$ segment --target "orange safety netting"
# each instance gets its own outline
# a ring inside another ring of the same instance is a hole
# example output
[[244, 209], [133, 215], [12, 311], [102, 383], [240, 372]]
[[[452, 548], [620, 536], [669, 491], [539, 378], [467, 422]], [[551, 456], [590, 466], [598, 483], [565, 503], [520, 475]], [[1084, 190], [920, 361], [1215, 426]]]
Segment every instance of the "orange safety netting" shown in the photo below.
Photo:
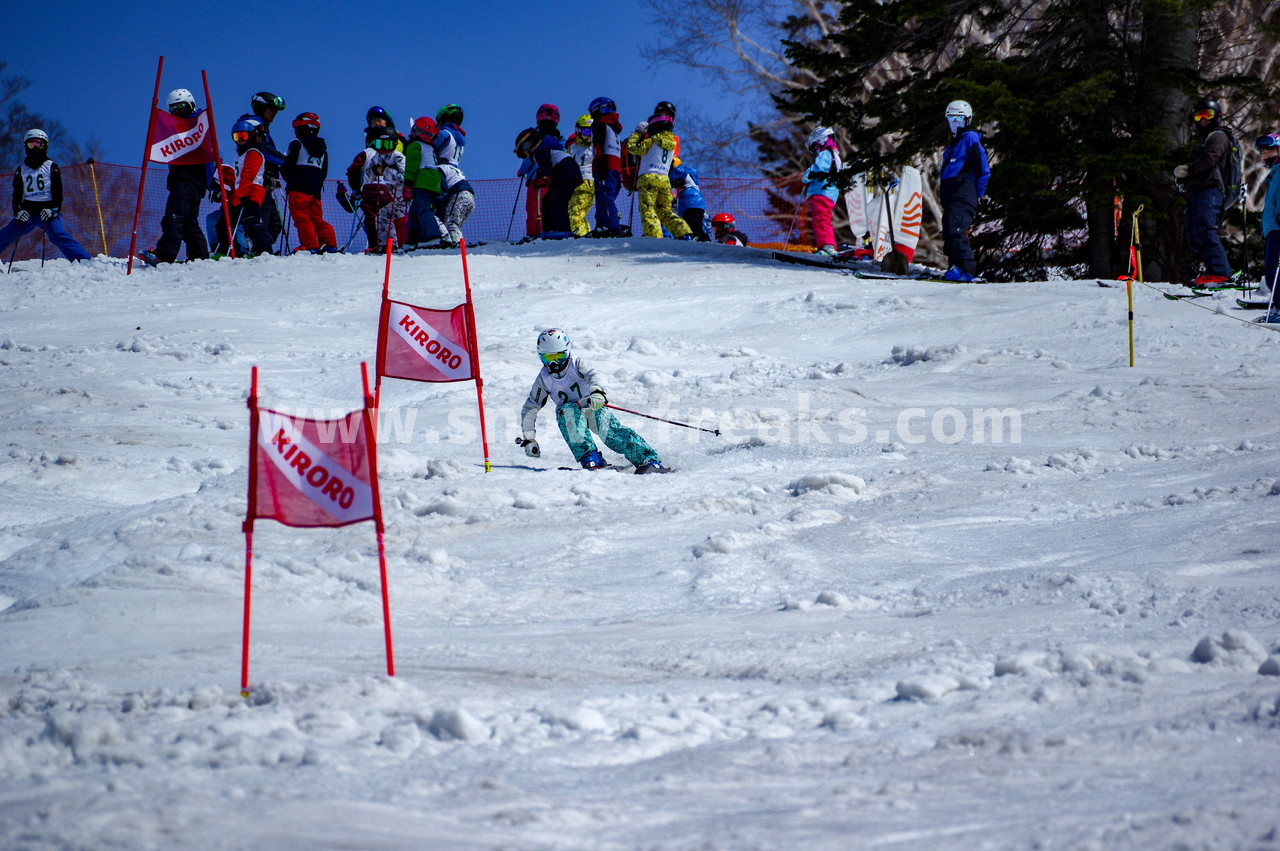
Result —
[[[64, 197], [62, 211], [65, 228], [92, 255], [128, 257], [141, 168], [134, 166], [93, 163], [61, 166]], [[804, 210], [794, 215], [804, 187], [798, 177], [779, 180], [760, 178], [701, 178], [700, 187], [707, 204], [706, 219], [720, 212], [730, 213], [753, 245], [767, 244], [811, 250], [813, 242]], [[469, 180], [476, 194], [476, 208], [462, 229], [469, 242], [519, 240], [524, 234], [524, 188], [519, 178]], [[167, 197], [166, 167], [149, 168], [138, 225], [137, 250], [151, 249], [157, 242]], [[351, 252], [363, 251], [367, 246], [363, 230], [357, 226], [356, 217], [339, 207], [335, 193], [341, 181], [329, 180], [322, 200], [326, 219], [335, 229], [339, 245]], [[60, 256], [57, 250], [43, 244], [43, 231], [38, 228], [5, 251], [20, 260]], [[617, 199], [621, 220], [638, 235], [641, 229], [637, 195], [623, 189]], [[283, 241], [275, 249], [283, 253], [298, 245], [291, 222]], [[206, 199], [201, 206], [201, 221], [217, 207]], [[283, 190], [275, 193], [283, 216], [287, 214]], [[12, 172], [0, 175], [0, 186], [12, 185]]]

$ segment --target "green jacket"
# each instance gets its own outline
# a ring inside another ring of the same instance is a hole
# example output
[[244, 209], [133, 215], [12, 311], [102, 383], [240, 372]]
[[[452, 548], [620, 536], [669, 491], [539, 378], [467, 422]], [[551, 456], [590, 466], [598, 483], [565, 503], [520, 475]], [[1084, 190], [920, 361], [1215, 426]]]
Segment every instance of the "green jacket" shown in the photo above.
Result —
[[441, 174], [435, 166], [435, 155], [432, 149], [420, 140], [412, 139], [406, 149], [405, 184], [414, 188], [439, 193], [441, 189]]

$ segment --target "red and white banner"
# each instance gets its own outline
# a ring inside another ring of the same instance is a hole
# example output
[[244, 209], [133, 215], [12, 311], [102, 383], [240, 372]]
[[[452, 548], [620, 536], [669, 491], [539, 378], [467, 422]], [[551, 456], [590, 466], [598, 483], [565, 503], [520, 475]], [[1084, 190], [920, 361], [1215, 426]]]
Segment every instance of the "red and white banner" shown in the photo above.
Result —
[[466, 303], [447, 310], [430, 309], [384, 299], [381, 314], [377, 366], [377, 376], [431, 382], [450, 382], [470, 380], [476, 377], [474, 353], [470, 351]]
[[377, 518], [376, 491], [372, 477], [369, 436], [366, 431], [366, 410], [355, 411], [338, 420], [318, 420], [299, 418], [267, 409], [258, 409], [258, 425], [254, 448], [255, 483], [250, 493], [249, 517], [275, 520], [293, 527], [337, 527]]
[[150, 139], [148, 141], [148, 159], [152, 162], [175, 165], [198, 164], [214, 162], [216, 158], [208, 111], [204, 109], [192, 118], [180, 118], [155, 107]]

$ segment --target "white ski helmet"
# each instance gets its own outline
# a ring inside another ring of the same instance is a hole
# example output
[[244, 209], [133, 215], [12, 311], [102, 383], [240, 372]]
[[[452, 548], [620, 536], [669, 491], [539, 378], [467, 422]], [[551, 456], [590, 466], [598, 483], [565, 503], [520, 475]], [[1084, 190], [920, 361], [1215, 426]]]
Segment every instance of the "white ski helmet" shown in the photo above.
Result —
[[166, 102], [168, 111], [172, 113], [176, 104], [185, 104], [188, 108], [190, 112], [194, 112], [196, 108], [196, 102], [192, 93], [188, 90], [184, 88], [173, 89], [168, 95]]
[[947, 105], [945, 115], [949, 125], [964, 127], [968, 127], [973, 115], [973, 110], [971, 106], [967, 101], [961, 100], [955, 100]]
[[47, 149], [49, 142], [49, 136], [41, 129], [37, 128], [33, 128], [24, 133], [23, 142], [24, 147], [33, 139], [42, 141]]
[[826, 140], [834, 136], [834, 132], [831, 128], [823, 126], [818, 126], [809, 134], [807, 145], [812, 152], [818, 150], [820, 146], [824, 144]]
[[545, 330], [539, 334], [537, 341], [537, 350], [540, 358], [549, 371], [558, 373], [562, 371], [568, 366], [571, 344], [567, 334], [560, 330], [552, 328]]

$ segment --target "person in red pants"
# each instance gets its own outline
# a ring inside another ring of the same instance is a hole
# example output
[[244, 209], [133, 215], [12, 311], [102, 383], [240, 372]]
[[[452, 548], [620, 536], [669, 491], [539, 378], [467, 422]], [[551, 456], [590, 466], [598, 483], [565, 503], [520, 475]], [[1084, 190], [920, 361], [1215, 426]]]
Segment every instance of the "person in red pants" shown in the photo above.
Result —
[[290, 144], [281, 167], [281, 173], [285, 180], [289, 208], [298, 235], [299, 251], [307, 250], [313, 253], [332, 253], [338, 251], [334, 229], [324, 218], [321, 194], [328, 172], [328, 160], [325, 140], [318, 135], [321, 125], [317, 114], [304, 111], [292, 122], [296, 138]]

